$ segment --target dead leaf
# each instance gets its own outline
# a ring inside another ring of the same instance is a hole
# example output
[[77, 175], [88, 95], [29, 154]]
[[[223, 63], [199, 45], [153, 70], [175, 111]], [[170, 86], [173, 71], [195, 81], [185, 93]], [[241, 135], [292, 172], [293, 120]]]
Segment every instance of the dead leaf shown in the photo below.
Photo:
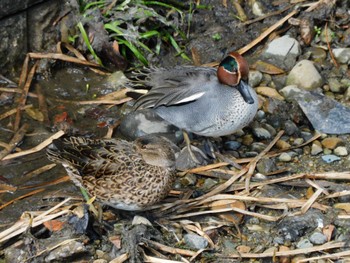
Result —
[[307, 189], [306, 196], [307, 199], [311, 198], [314, 193], [313, 189], [314, 188], [310, 187]]
[[44, 121], [44, 116], [43, 114], [39, 109], [31, 107], [32, 108], [26, 108], [25, 111], [32, 119], [42, 122]]
[[314, 36], [315, 31], [313, 28], [313, 22], [308, 19], [304, 18], [300, 20], [300, 26], [299, 24], [300, 32], [301, 36], [303, 40], [306, 45], [310, 45], [311, 42]]
[[[279, 262], [282, 263], [290, 263], [291, 260], [290, 257], [286, 256], [283, 256], [279, 257]], [[286, 246], [283, 246], [283, 245], [279, 247], [279, 252], [283, 252], [290, 251], [290, 248]]]
[[[243, 202], [234, 200], [219, 200], [211, 203], [211, 209], [214, 210], [222, 209], [227, 208], [237, 208], [245, 210], [246, 208], [245, 204]], [[219, 217], [227, 221], [231, 222], [235, 224], [239, 224], [243, 218], [243, 215], [232, 211], [233, 212], [225, 212], [218, 214]]]
[[261, 72], [266, 73], [272, 75], [276, 75], [285, 73], [285, 71], [279, 68], [278, 67], [266, 62], [259, 60], [257, 61], [250, 67]]
[[249, 253], [251, 251], [251, 247], [243, 245], [239, 245], [241, 246], [237, 246], [236, 249], [239, 253]]
[[256, 90], [257, 93], [264, 96], [272, 98], [279, 100], [284, 100], [284, 97], [280, 95], [276, 89], [268, 87], [257, 87]]
[[328, 225], [324, 227], [322, 233], [323, 231], [323, 233], [327, 238], [328, 243], [331, 240], [333, 232], [334, 232], [335, 226], [333, 225]]
[[201, 64], [201, 58], [198, 51], [196, 47], [192, 47], [194, 48], [191, 48], [191, 53], [193, 62], [195, 66], [200, 66]]
[[350, 203], [338, 203], [334, 205], [335, 208], [344, 210], [345, 211], [348, 213], [350, 212]]
[[110, 236], [109, 239], [114, 245], [117, 249], [121, 249], [121, 236], [117, 235], [115, 236]]
[[64, 222], [57, 220], [49, 220], [51, 221], [47, 221], [43, 223], [45, 227], [51, 231], [51, 232], [55, 232], [60, 231], [65, 223], [66, 222]]

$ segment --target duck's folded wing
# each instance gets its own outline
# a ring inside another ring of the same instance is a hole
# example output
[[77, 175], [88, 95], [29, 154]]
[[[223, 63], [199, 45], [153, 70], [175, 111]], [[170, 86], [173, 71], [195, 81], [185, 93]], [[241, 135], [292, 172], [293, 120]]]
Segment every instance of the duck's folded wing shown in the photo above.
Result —
[[172, 69], [155, 69], [150, 72], [144, 82], [144, 84], [151, 87], [150, 91], [138, 99], [134, 106], [135, 109], [148, 108], [155, 108], [161, 106], [169, 106], [187, 103], [197, 100], [204, 95], [206, 90], [202, 88], [216, 77], [216, 72], [214, 68], [194, 67], [176, 67]]

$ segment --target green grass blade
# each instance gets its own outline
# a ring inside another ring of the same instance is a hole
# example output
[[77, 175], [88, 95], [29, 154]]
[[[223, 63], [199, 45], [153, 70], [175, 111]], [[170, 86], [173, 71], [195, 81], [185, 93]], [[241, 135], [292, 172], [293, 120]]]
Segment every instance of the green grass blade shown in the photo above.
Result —
[[87, 46], [87, 47], [99, 65], [103, 66], [102, 62], [95, 52], [93, 48], [92, 47], [86, 32], [81, 22], [79, 22], [78, 25], [78, 27], [82, 35], [84, 41]]

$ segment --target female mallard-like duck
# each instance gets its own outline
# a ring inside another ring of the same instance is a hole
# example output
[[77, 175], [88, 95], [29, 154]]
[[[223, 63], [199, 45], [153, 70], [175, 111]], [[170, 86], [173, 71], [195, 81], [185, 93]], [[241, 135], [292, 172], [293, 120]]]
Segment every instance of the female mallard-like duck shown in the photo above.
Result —
[[130, 81], [130, 86], [137, 86], [142, 85], [149, 86], [150, 90], [145, 94], [141, 96], [137, 95], [137, 89], [129, 92], [130, 96], [134, 96], [138, 97], [134, 109], [153, 108], [160, 117], [172, 124], [188, 132], [208, 137], [216, 137], [228, 135], [244, 127], [252, 121], [258, 109], [258, 99], [256, 93], [253, 88], [248, 85], [248, 78], [249, 68], [246, 60], [238, 52], [231, 52], [220, 64], [217, 70], [209, 67], [179, 66], [170, 69], [158, 68], [149, 69], [143, 81], [141, 75], [136, 75], [137, 82]]
[[172, 186], [175, 174], [175, 154], [173, 144], [168, 140], [163, 137], [148, 135], [131, 142], [119, 139], [89, 139], [81, 137], [72, 137], [64, 139], [54, 140], [47, 150], [48, 157], [51, 161], [62, 164], [73, 182], [79, 187], [83, 187], [92, 196], [96, 196], [97, 199], [103, 203], [119, 209], [133, 211], [142, 210], [156, 203], [166, 197]]

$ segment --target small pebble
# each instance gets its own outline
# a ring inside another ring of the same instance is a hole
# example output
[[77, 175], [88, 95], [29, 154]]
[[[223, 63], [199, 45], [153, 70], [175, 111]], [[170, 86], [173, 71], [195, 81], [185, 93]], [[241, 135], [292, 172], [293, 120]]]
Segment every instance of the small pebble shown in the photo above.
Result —
[[323, 152], [325, 155], [329, 155], [332, 154], [332, 150], [328, 149], [329, 148], [325, 148], [324, 147]]
[[329, 137], [324, 139], [323, 139], [321, 143], [322, 143], [322, 144], [325, 148], [333, 150], [334, 149], [343, 141], [340, 138], [336, 137]]
[[248, 146], [252, 144], [254, 140], [251, 134], [248, 134], [244, 136], [242, 142], [242, 144]]
[[203, 237], [196, 234], [189, 233], [191, 234], [185, 234], [184, 238], [186, 245], [190, 247], [190, 248], [197, 249], [197, 250], [204, 249], [208, 246], [208, 242], [207, 239], [203, 238]]
[[253, 133], [254, 134], [256, 138], [263, 140], [267, 139], [271, 139], [272, 137], [271, 133], [266, 129], [261, 127], [257, 127], [252, 129]]
[[287, 162], [291, 161], [292, 158], [291, 157], [288, 153], [283, 153], [279, 156], [279, 160], [283, 162]]
[[278, 140], [276, 143], [276, 147], [279, 149], [284, 150], [289, 149], [291, 146], [289, 143], [283, 140]]
[[347, 148], [343, 146], [338, 146], [338, 147], [333, 150], [335, 151], [333, 151], [335, 155], [340, 156], [347, 156], [348, 154]]
[[313, 247], [313, 244], [307, 239], [303, 239], [299, 241], [296, 246], [301, 249], [309, 248]]
[[327, 242], [327, 237], [323, 234], [319, 232], [314, 232], [310, 237], [310, 239], [309, 237], [311, 243], [317, 245], [321, 245]]
[[289, 120], [287, 120], [284, 125], [286, 127], [284, 127], [286, 134], [290, 136], [291, 135], [292, 135], [298, 131], [298, 127], [297, 126], [293, 121]]
[[323, 151], [322, 147], [318, 144], [314, 142], [311, 147], [311, 155], [313, 155], [313, 156], [318, 154], [322, 152]]
[[136, 217], [135, 215], [132, 221], [132, 225], [137, 225], [141, 224], [145, 225], [152, 226], [152, 224], [147, 218], [140, 216], [136, 215]]
[[261, 152], [266, 148], [266, 145], [262, 143], [258, 142], [254, 142], [251, 146], [251, 149], [252, 151], [260, 153]]
[[302, 138], [296, 138], [293, 143], [293, 144], [297, 146], [302, 144], [303, 142], [304, 144], [304, 139]]

